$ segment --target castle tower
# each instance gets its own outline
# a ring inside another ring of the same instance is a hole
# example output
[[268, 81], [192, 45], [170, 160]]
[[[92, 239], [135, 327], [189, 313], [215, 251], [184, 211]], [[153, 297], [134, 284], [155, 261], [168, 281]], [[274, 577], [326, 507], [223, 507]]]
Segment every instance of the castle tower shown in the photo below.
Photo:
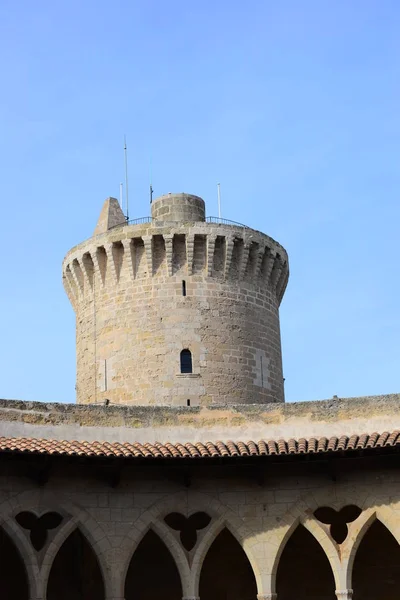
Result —
[[204, 200], [196, 196], [185, 194], [167, 194], [152, 202], [152, 217], [127, 224], [117, 199], [106, 199], [93, 237], [70, 250], [63, 262], [63, 283], [76, 314], [77, 376], [77, 403], [101, 403], [107, 400], [117, 404], [194, 406], [201, 405], [284, 402], [279, 315], [279, 306], [288, 281], [288, 257], [283, 247], [266, 235], [242, 225], [216, 219], [206, 221]]

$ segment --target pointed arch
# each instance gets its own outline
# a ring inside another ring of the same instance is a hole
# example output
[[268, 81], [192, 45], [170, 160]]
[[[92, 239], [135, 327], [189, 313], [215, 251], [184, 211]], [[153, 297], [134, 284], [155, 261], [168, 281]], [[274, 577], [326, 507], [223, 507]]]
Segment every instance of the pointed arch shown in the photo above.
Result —
[[333, 573], [336, 589], [340, 589], [340, 574], [341, 576], [340, 561], [336, 545], [329, 537], [325, 529], [314, 517], [306, 516], [301, 517], [298, 515], [293, 519], [286, 518], [287, 526], [283, 534], [278, 543], [277, 550], [273, 558], [271, 565], [271, 588], [275, 593], [276, 589], [276, 581], [277, 573], [281, 558], [287, 544], [298, 527], [303, 526], [314, 538], [316, 542], [321, 548], [328, 560]]
[[21, 555], [16, 545], [3, 527], [0, 527], [0, 583], [1, 597], [10, 600], [29, 600], [30, 596], [28, 573]]
[[149, 528], [136, 549], [132, 557], [126, 574], [124, 594], [125, 600], [134, 600], [139, 597], [142, 600], [153, 600], [161, 597], [165, 600], [180, 600], [183, 595], [181, 578], [177, 566], [171, 553], [165, 544], [153, 529]]
[[400, 584], [400, 545], [395, 537], [381, 520], [373, 515], [365, 524], [364, 530], [354, 557], [352, 573], [353, 600], [398, 600]]
[[75, 528], [66, 539], [58, 551], [52, 564], [47, 585], [47, 600], [69, 600], [75, 597], [81, 597], [87, 600], [105, 600], [105, 587], [102, 574], [97, 557], [93, 549], [79, 528]]
[[233, 600], [251, 600], [257, 597], [257, 585], [255, 575], [249, 560], [243, 548], [236, 538], [227, 527], [223, 527], [216, 537], [208, 550], [203, 562], [200, 574], [199, 591], [200, 598], [208, 600], [219, 600], [224, 597]]
[[279, 600], [290, 600], [295, 597], [299, 600], [307, 600], [314, 597], [320, 600], [336, 600], [335, 588], [336, 589], [334, 576], [330, 562], [321, 545], [313, 534], [303, 525], [299, 523], [285, 543], [281, 553], [276, 575], [276, 589]]
[[123, 598], [125, 582], [130, 565], [134, 555], [141, 542], [150, 529], [160, 538], [170, 553], [178, 570], [183, 589], [186, 591], [189, 583], [190, 575], [190, 570], [186, 556], [181, 546], [176, 538], [163, 521], [158, 520], [159, 516], [157, 511], [154, 506], [153, 509], [142, 514], [140, 519], [135, 526], [130, 529], [127, 535], [124, 539], [120, 547], [124, 556], [123, 564], [124, 566], [119, 577], [118, 592]]
[[[12, 542], [15, 547], [19, 557], [20, 557], [25, 569], [28, 581], [28, 587], [30, 591], [30, 594], [33, 598], [40, 594], [40, 583], [39, 568], [36, 553], [33, 548], [29, 538], [17, 523], [14, 517], [10, 515], [8, 518], [0, 523], [0, 527]], [[0, 562], [0, 577], [1, 575], [1, 566], [2, 562]]]
[[193, 583], [192, 581], [193, 589], [192, 591], [195, 596], [199, 595], [199, 587], [201, 574], [204, 561], [212, 545], [223, 529], [227, 529], [236, 540], [238, 544], [242, 547], [250, 564], [255, 577], [258, 589], [261, 589], [261, 581], [259, 565], [255, 558], [247, 541], [253, 538], [250, 531], [240, 532], [233, 527], [229, 517], [227, 508], [225, 513], [213, 522], [202, 538], [196, 550], [192, 563]]

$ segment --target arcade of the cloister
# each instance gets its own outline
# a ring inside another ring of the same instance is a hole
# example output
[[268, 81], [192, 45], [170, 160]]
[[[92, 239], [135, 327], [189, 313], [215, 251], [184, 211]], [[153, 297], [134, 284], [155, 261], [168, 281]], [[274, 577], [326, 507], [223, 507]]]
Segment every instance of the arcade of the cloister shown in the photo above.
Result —
[[116, 469], [71, 461], [52, 464], [45, 473], [27, 460], [23, 467], [10, 459], [2, 468], [0, 506], [1, 599], [9, 600], [190, 600], [398, 600], [400, 587], [400, 471], [383, 459], [377, 465], [361, 461], [349, 469], [336, 466], [334, 476], [328, 464], [294, 466], [238, 464], [190, 467], [177, 465], [173, 460], [164, 466]]

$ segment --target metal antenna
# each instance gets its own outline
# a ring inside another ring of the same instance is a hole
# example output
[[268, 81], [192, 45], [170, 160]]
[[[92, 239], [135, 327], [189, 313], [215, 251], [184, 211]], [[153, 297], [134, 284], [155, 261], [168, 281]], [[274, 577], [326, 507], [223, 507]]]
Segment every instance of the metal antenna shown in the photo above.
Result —
[[149, 188], [150, 192], [150, 204], [152, 204], [153, 196], [152, 177], [152, 167], [151, 158], [150, 156], [149, 167], [149, 172], [150, 184]]
[[218, 203], [218, 217], [221, 218], [221, 198], [220, 187], [220, 183], [217, 184]]
[[129, 221], [129, 211], [128, 190], [128, 170], [127, 155], [127, 151], [126, 136], [124, 136], [124, 145], [125, 165], [125, 180], [126, 208], [126, 220]]

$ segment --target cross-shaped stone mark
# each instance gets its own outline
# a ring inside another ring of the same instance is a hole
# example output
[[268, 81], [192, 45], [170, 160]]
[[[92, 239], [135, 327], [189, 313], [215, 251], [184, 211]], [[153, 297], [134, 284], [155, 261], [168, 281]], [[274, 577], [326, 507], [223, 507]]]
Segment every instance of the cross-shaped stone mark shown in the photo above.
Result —
[[16, 515], [15, 519], [21, 527], [30, 531], [30, 538], [32, 545], [36, 551], [40, 551], [45, 546], [47, 539], [47, 534], [48, 530], [57, 528], [63, 520], [62, 516], [55, 512], [49, 512], [45, 513], [39, 517], [33, 513], [28, 511], [23, 511]]
[[197, 530], [207, 527], [211, 520], [211, 517], [204, 512], [197, 512], [188, 517], [188, 518], [179, 513], [171, 513], [165, 517], [165, 521], [168, 526], [177, 531], [180, 531], [180, 539], [183, 546], [188, 552], [193, 549], [197, 541]]

